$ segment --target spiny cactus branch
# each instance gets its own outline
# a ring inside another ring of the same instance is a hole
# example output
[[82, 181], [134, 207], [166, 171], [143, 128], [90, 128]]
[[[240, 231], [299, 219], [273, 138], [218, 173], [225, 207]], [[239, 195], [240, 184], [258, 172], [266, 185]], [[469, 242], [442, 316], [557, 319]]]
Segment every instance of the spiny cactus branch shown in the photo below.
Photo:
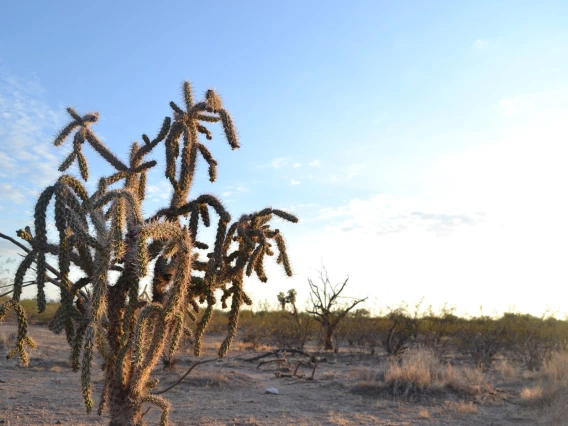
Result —
[[[91, 128], [98, 119], [98, 113], [79, 114], [72, 107], [67, 110], [72, 119], [55, 138], [56, 147], [72, 136], [73, 148], [59, 168], [65, 172], [76, 160], [82, 180], [89, 179], [88, 162], [82, 151], [86, 142], [117, 171], [99, 179], [97, 191], [90, 195], [79, 179], [70, 175], [61, 175], [55, 184], [46, 188], [39, 197], [34, 210], [34, 232], [29, 228], [18, 231], [18, 236], [29, 244], [29, 248], [4, 234], [0, 235], [26, 252], [16, 272], [12, 300], [0, 306], [0, 318], [9, 309], [16, 310], [19, 320], [19, 331], [17, 343], [10, 355], [19, 355], [22, 363], [27, 363], [26, 345], [34, 345], [27, 335], [27, 325], [18, 301], [25, 286], [37, 285], [39, 311], [46, 308], [44, 285], [51, 282], [59, 288], [61, 304], [49, 326], [56, 334], [64, 331], [71, 350], [70, 361], [73, 370], [81, 370], [81, 387], [86, 410], [90, 412], [94, 406], [91, 383], [92, 363], [96, 351], [102, 357], [105, 371], [103, 387], [98, 408], [99, 415], [108, 407], [112, 424], [143, 424], [143, 404], [155, 405], [162, 410], [160, 424], [168, 422], [169, 403], [157, 395], [168, 391], [151, 392], [156, 383], [152, 371], [162, 355], [174, 356], [183, 333], [195, 336], [195, 353], [198, 354], [215, 306], [230, 307], [226, 336], [219, 348], [218, 357], [225, 357], [237, 330], [241, 305], [253, 303], [244, 290], [244, 277], [254, 274], [265, 283], [264, 258], [274, 254], [271, 247], [275, 244], [280, 252], [279, 258], [287, 274], [292, 274], [281, 232], [269, 228], [273, 215], [295, 223], [298, 219], [289, 213], [270, 208], [246, 215], [231, 224], [231, 216], [218, 198], [207, 193], [189, 200], [199, 154], [209, 166], [209, 181], [215, 182], [218, 163], [200, 138], [211, 140], [212, 134], [206, 124], [221, 123], [227, 141], [233, 150], [239, 147], [238, 137], [231, 118], [215, 90], [207, 90], [204, 101], [196, 102], [189, 81], [182, 86], [184, 110], [172, 101], [173, 120], [167, 116], [154, 140], [142, 134], [143, 146], [132, 142], [127, 162], [120, 160], [100, 141]], [[147, 193], [147, 172], [158, 163], [144, 158], [161, 142], [165, 148], [165, 175], [174, 190], [170, 202], [151, 217], [143, 218], [141, 202]], [[196, 239], [201, 225], [209, 228], [213, 222], [210, 209], [214, 210], [217, 217], [214, 243], [209, 245]], [[151, 297], [140, 298], [141, 280], [147, 275], [152, 264]], [[57, 243], [48, 241], [48, 221], [55, 223]], [[48, 263], [47, 255], [57, 257], [58, 270]], [[110, 281], [110, 271], [120, 272], [115, 282]], [[30, 272], [36, 279], [25, 281]], [[194, 313], [203, 312], [198, 320]]]

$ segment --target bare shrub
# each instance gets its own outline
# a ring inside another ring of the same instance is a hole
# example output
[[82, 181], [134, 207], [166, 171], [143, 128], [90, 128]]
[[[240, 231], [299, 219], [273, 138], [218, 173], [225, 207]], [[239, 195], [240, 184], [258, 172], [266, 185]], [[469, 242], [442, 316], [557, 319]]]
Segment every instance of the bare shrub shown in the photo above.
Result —
[[422, 300], [420, 300], [411, 311], [406, 303], [394, 308], [389, 308], [386, 318], [389, 325], [381, 330], [381, 340], [383, 347], [388, 355], [399, 356], [411, 347], [417, 345], [420, 332], [420, 328], [423, 318], [420, 311]]

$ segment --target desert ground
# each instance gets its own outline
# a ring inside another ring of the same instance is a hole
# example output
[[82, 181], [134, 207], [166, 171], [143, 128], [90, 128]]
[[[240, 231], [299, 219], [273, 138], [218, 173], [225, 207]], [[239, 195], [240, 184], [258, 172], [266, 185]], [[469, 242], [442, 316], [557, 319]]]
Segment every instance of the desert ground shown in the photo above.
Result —
[[[486, 425], [512, 425], [563, 424], [558, 419], [549, 423], [542, 407], [536, 407], [527, 402], [529, 389], [537, 389], [539, 375], [499, 362], [490, 371], [482, 372], [467, 366], [467, 360], [453, 359], [446, 363], [452, 367], [444, 369], [445, 379], [415, 387], [387, 385], [388, 377], [396, 366], [383, 355], [370, 355], [342, 350], [337, 353], [321, 353], [314, 372], [314, 364], [302, 355], [280, 354], [287, 362], [264, 362], [277, 359], [273, 354], [252, 362], [247, 360], [267, 352], [269, 348], [254, 351], [236, 340], [227, 359], [200, 365], [181, 383], [163, 395], [172, 403], [170, 424], [175, 425]], [[44, 326], [31, 326], [30, 334], [39, 344], [32, 352], [28, 368], [20, 367], [17, 359], [0, 358], [0, 425], [74, 425], [109, 424], [107, 415], [86, 414], [81, 397], [80, 374], [71, 371], [68, 360], [69, 350], [64, 335], [55, 335]], [[173, 368], [165, 371], [161, 362], [155, 372], [160, 381], [156, 390], [162, 390], [179, 379], [196, 359], [187, 348], [181, 351]], [[15, 324], [3, 323], [0, 327], [0, 336], [4, 336], [2, 352], [6, 354], [11, 334], [17, 330]], [[205, 348], [204, 358], [213, 357], [222, 337], [212, 336], [204, 340]], [[102, 382], [101, 369], [96, 367], [93, 379], [96, 405]], [[158, 424], [159, 411], [152, 407], [144, 418], [148, 424]], [[266, 393], [267, 388], [277, 388], [279, 395]], [[294, 375], [298, 362], [303, 361]]]

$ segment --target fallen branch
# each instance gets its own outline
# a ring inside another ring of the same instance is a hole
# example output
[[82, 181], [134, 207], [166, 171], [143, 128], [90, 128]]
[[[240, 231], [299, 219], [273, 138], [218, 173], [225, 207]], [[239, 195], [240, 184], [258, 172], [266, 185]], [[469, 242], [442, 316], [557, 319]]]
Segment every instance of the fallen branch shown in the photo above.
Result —
[[311, 362], [325, 362], [328, 360], [325, 358], [319, 358], [313, 355], [301, 350], [285, 348], [279, 348], [281, 349], [276, 349], [272, 351], [267, 352], [251, 358], [245, 359], [245, 361], [249, 362], [253, 362], [266, 357], [273, 355], [277, 357], [280, 357], [282, 353], [297, 354], [305, 356], [309, 358]]
[[[159, 395], [164, 393], [170, 390], [174, 387], [181, 383], [193, 370], [195, 368], [199, 365], [212, 362], [217, 362], [222, 360], [219, 358], [211, 358], [209, 359], [199, 360], [195, 362], [179, 380], [165, 389], [157, 392], [151, 392], [151, 395]], [[238, 356], [224, 358], [225, 360], [230, 359], [234, 359], [242, 357], [240, 355]]]

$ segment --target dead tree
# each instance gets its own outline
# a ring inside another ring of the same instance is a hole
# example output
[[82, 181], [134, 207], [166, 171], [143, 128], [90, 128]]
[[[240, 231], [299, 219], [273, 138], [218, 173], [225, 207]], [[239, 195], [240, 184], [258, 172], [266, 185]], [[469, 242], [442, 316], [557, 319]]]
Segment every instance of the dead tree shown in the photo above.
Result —
[[333, 351], [334, 347], [332, 338], [338, 325], [353, 308], [359, 304], [367, 300], [367, 298], [361, 299], [351, 298], [340, 296], [349, 280], [349, 276], [342, 284], [331, 284], [326, 270], [322, 268], [319, 273], [319, 278], [322, 284], [316, 285], [310, 278], [308, 281], [310, 288], [310, 300], [312, 307], [308, 312], [313, 316], [315, 320], [321, 324], [323, 335], [324, 350]]

